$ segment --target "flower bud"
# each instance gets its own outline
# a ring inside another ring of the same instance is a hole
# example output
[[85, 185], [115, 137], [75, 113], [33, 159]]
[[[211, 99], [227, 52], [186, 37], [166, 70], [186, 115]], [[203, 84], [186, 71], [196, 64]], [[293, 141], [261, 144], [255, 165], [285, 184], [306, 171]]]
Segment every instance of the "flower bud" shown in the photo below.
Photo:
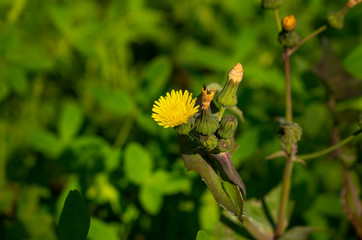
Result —
[[295, 15], [291, 15], [284, 17], [282, 20], [282, 24], [283, 30], [287, 31], [291, 31], [295, 29], [296, 25], [296, 20], [294, 16]]
[[347, 6], [350, 8], [354, 7], [356, 4], [357, 6], [357, 4], [362, 2], [362, 0], [350, 0], [347, 2]]
[[222, 152], [226, 152], [230, 148], [232, 144], [231, 143], [231, 139], [220, 139], [218, 142], [216, 147], [217, 151]]
[[192, 129], [194, 125], [195, 119], [194, 117], [191, 117], [188, 121], [187, 123], [184, 123], [175, 127], [174, 128], [174, 129], [178, 135], [187, 135]]
[[266, 10], [274, 10], [279, 9], [282, 5], [284, 1], [285, 0], [262, 0], [261, 3], [262, 8]]
[[281, 139], [282, 143], [286, 144], [284, 145], [294, 144], [298, 142], [301, 138], [302, 132], [302, 128], [296, 123], [281, 123], [279, 131], [279, 136]]
[[212, 135], [202, 136], [200, 137], [200, 141], [203, 146], [204, 147], [206, 151], [210, 151], [216, 147], [218, 143], [218, 139], [214, 134], [210, 134]]
[[209, 108], [205, 110], [202, 110], [202, 112], [197, 118], [195, 122], [195, 128], [198, 133], [205, 135], [209, 135], [214, 134], [218, 127], [219, 127], [219, 123], [218, 118], [211, 113], [211, 109]]
[[243, 77], [243, 70], [242, 65], [239, 63], [233, 67], [233, 69], [229, 72], [228, 79], [224, 87], [217, 97], [217, 100], [222, 106], [227, 107], [232, 107], [236, 105], [237, 103], [237, 89]]
[[290, 48], [296, 46], [300, 40], [300, 36], [294, 31], [282, 31], [279, 35], [279, 36], [278, 40], [281, 45], [286, 48]]
[[345, 16], [349, 9], [350, 8], [346, 5], [340, 9], [336, 11], [332, 11], [327, 13], [326, 18], [328, 25], [331, 27], [339, 30], [343, 28], [344, 20]]
[[220, 137], [224, 139], [228, 139], [234, 136], [234, 133], [238, 125], [238, 122], [236, 118], [232, 115], [226, 115], [221, 119], [220, 124], [220, 126], [218, 130], [218, 133]]
[[215, 94], [215, 90], [212, 88], [209, 93], [206, 88], [203, 88], [202, 91], [202, 96], [201, 101], [202, 109], [206, 110], [207, 109], [210, 107], [210, 104], [213, 99]]

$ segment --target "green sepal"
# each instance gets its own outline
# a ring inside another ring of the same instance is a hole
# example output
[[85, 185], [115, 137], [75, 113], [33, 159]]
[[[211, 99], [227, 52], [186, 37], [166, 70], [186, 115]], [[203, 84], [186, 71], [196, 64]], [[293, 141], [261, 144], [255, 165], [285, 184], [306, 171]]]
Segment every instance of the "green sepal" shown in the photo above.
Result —
[[203, 146], [204, 147], [206, 151], [210, 151], [215, 148], [218, 144], [218, 138], [213, 134], [209, 135], [203, 136], [205, 135], [200, 136], [200, 141]]
[[230, 115], [226, 115], [221, 119], [220, 124], [220, 126], [218, 130], [218, 134], [221, 138], [226, 139], [232, 138], [238, 125], [238, 122], [235, 116], [228, 114]]
[[241, 81], [239, 82], [235, 82], [231, 80], [228, 79], [224, 87], [221, 91], [217, 96], [216, 99], [219, 104], [225, 107], [232, 107], [236, 105], [237, 103], [237, 90], [239, 85]]
[[335, 29], [339, 30], [343, 28], [344, 20], [345, 16], [349, 9], [349, 7], [347, 6], [345, 6], [340, 9], [336, 11], [332, 11], [327, 13], [326, 16], [326, 20], [329, 26]]
[[283, 30], [279, 35], [278, 40], [281, 45], [286, 48], [290, 48], [296, 46], [300, 40], [300, 36], [293, 30], [294, 31], [285, 31]]
[[195, 119], [193, 117], [191, 118], [190, 118], [188, 122], [175, 127], [174, 129], [178, 135], [187, 135], [193, 128]]
[[219, 126], [219, 121], [217, 117], [211, 113], [211, 109], [209, 108], [206, 110], [202, 110], [202, 112], [197, 118], [195, 122], [195, 130], [199, 133], [205, 135], [210, 135], [215, 133]]

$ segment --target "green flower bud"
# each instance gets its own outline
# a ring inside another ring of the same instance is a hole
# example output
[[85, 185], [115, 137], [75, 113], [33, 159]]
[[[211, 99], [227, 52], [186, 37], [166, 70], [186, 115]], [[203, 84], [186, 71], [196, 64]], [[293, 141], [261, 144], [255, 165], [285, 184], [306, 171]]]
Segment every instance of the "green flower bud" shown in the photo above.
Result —
[[195, 119], [194, 117], [191, 117], [188, 121], [187, 123], [184, 123], [175, 127], [174, 128], [174, 129], [178, 135], [187, 135], [192, 129], [194, 125]]
[[198, 133], [205, 135], [210, 135], [215, 133], [219, 126], [219, 123], [218, 118], [211, 113], [211, 109], [209, 107], [207, 110], [203, 109], [202, 112], [197, 118], [195, 122], [195, 128]]
[[282, 5], [284, 1], [285, 0], [262, 0], [261, 3], [262, 8], [266, 10], [274, 10], [279, 9]]
[[236, 118], [232, 115], [226, 115], [221, 119], [220, 124], [220, 126], [218, 130], [218, 133], [221, 138], [226, 139], [230, 138], [234, 136], [234, 133], [238, 125], [238, 122]]
[[340, 9], [336, 11], [332, 11], [327, 13], [326, 18], [328, 25], [331, 27], [339, 30], [343, 28], [344, 20], [345, 16], [349, 9], [350, 8], [346, 5]]
[[290, 48], [296, 46], [300, 40], [300, 36], [294, 31], [282, 31], [279, 35], [279, 36], [278, 40], [281, 45], [286, 48]]
[[242, 65], [239, 63], [237, 63], [230, 72], [228, 78], [228, 79], [224, 87], [217, 97], [217, 100], [222, 106], [227, 107], [232, 107], [236, 105], [237, 103], [237, 89], [243, 77], [243, 70]]
[[220, 152], [225, 152], [230, 148], [232, 144], [231, 143], [231, 139], [220, 139], [217, 144], [216, 149]]
[[302, 128], [296, 123], [281, 123], [279, 131], [279, 136], [281, 139], [282, 143], [286, 144], [284, 145], [294, 144], [298, 142], [301, 138], [302, 132]]
[[200, 141], [203, 146], [204, 147], [206, 151], [210, 151], [215, 148], [218, 144], [218, 139], [214, 134], [210, 134], [212, 135], [202, 136], [200, 137]]

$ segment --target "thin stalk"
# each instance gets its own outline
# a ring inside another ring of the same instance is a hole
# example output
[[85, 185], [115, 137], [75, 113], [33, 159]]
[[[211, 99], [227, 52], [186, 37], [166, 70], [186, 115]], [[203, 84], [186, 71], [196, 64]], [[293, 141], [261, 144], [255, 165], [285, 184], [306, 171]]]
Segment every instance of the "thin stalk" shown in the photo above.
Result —
[[292, 54], [301, 46], [306, 42], [312, 38], [316, 36], [328, 28], [326, 27], [328, 26], [324, 25], [322, 26], [313, 32], [302, 40], [294, 47], [288, 50], [288, 55], [290, 56]]
[[331, 146], [323, 150], [316, 152], [308, 154], [302, 155], [297, 156], [298, 159], [307, 160], [319, 157], [320, 156], [322, 156], [331, 152], [346, 144], [352, 140], [356, 137], [361, 133], [362, 133], [362, 129], [359, 130], [355, 132], [350, 136]]
[[126, 141], [130, 133], [133, 123], [135, 115], [135, 112], [132, 112], [129, 117], [126, 118], [121, 128], [113, 145], [114, 148], [122, 148], [122, 147]]
[[282, 31], [282, 27], [280, 18], [278, 9], [275, 9], [274, 12], [274, 17], [277, 25], [278, 33]]
[[219, 118], [219, 122], [221, 120], [226, 109], [225, 107], [221, 106], [221, 107], [218, 118]]
[[[288, 145], [290, 146], [286, 146], [287, 153], [285, 169], [284, 170], [282, 186], [282, 191], [279, 204], [278, 219], [275, 234], [276, 238], [277, 237], [281, 236], [284, 232], [286, 226], [285, 219], [290, 191], [291, 179], [293, 162], [292, 159], [294, 158], [292, 148], [292, 146]], [[285, 87], [286, 94], [285, 92], [286, 97], [285, 102], [286, 100], [286, 114], [285, 112], [287, 122], [292, 122], [292, 97], [291, 92], [290, 69], [290, 59], [287, 51], [284, 51], [283, 56], [284, 61], [285, 65], [285, 83], [286, 89]]]

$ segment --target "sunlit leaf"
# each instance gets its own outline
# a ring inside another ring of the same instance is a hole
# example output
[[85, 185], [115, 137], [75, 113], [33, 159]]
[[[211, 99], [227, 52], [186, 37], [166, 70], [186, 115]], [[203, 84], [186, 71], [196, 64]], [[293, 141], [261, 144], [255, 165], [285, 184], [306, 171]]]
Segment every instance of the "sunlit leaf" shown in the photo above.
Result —
[[201, 230], [199, 230], [197, 234], [196, 240], [210, 240], [209, 236], [205, 231]]
[[64, 141], [68, 141], [72, 139], [78, 133], [80, 128], [83, 121], [83, 114], [78, 104], [74, 103], [70, 103], [66, 105], [65, 106], [61, 113], [58, 125], [58, 129], [60, 136]]

